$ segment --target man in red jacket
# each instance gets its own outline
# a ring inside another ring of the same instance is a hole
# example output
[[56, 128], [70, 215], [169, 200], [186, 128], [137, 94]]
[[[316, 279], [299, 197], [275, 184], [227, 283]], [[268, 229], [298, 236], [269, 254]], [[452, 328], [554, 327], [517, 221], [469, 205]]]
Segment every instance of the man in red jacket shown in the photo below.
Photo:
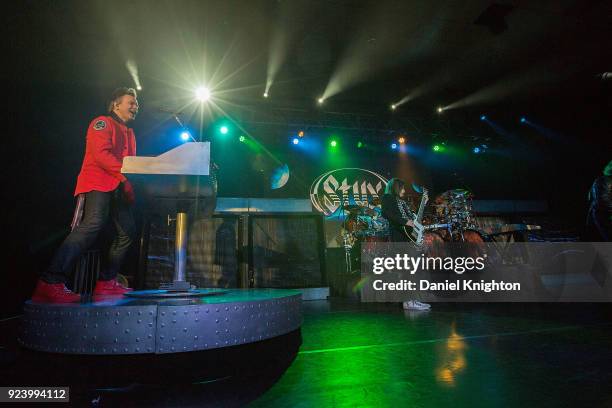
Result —
[[56, 253], [49, 267], [42, 275], [37, 284], [32, 300], [39, 302], [72, 302], [80, 300], [80, 296], [66, 288], [65, 284], [77, 261], [83, 253], [93, 245], [104, 226], [111, 219], [116, 230], [117, 234], [110, 248], [107, 267], [101, 270], [99, 279], [94, 290], [94, 295], [119, 295], [131, 290], [119, 284], [116, 279], [117, 274], [135, 235], [135, 225], [131, 209], [135, 198], [133, 188], [121, 171], [123, 157], [136, 154], [135, 136], [128, 123], [134, 120], [138, 111], [138, 104], [135, 90], [131, 88], [119, 88], [113, 92], [108, 108], [108, 115], [96, 117], [90, 124], [87, 131], [85, 155], [74, 194], [84, 201], [83, 218], [67, 237]]

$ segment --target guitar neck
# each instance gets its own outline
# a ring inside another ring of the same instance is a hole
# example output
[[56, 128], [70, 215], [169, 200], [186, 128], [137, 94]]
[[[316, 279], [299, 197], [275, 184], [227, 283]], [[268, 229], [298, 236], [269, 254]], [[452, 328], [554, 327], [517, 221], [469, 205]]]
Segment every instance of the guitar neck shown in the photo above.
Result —
[[420, 223], [422, 219], [427, 200], [427, 193], [425, 189], [424, 192], [424, 193], [421, 199], [421, 201], [417, 215], [416, 220], [416, 221]]

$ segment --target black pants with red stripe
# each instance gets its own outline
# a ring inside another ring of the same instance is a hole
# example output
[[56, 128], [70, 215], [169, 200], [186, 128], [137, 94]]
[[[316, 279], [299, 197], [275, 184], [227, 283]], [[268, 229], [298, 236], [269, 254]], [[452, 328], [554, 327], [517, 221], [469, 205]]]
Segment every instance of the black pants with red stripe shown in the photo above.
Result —
[[100, 279], [107, 280], [115, 278], [134, 239], [136, 229], [132, 209], [123, 197], [123, 191], [119, 188], [110, 192], [92, 191], [85, 194], [85, 204], [83, 218], [79, 225], [73, 229], [60, 246], [47, 270], [42, 274], [41, 279], [48, 283], [66, 283], [81, 255], [93, 246], [105, 226], [111, 221], [116, 231], [116, 235], [110, 247], [106, 266], [100, 270]]

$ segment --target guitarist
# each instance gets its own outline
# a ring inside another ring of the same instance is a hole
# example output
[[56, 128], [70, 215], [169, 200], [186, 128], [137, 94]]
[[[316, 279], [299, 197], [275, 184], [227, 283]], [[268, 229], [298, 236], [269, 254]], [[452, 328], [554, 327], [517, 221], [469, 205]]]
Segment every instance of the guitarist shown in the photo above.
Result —
[[381, 204], [382, 208], [382, 214], [389, 222], [390, 226], [391, 242], [405, 242], [409, 240], [404, 231], [404, 227], [412, 228], [414, 225], [411, 215], [413, 211], [403, 199], [406, 193], [405, 188], [405, 183], [401, 180], [397, 178], [392, 178], [387, 182]]
[[[390, 237], [392, 242], [405, 242], [410, 241], [405, 232], [404, 227], [410, 229], [414, 227], [411, 214], [414, 212], [402, 198], [406, 196], [405, 182], [397, 178], [392, 178], [387, 183], [382, 200], [382, 215], [389, 221], [390, 227]], [[430, 309], [431, 305], [419, 301], [415, 299], [410, 299], [403, 302], [403, 308], [407, 310], [418, 310], [425, 311]]]

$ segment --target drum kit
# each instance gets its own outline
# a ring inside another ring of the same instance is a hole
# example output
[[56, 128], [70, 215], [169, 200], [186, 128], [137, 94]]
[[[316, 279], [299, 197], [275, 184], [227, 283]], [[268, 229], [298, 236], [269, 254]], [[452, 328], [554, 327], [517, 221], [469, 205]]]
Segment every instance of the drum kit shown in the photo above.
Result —
[[367, 205], [359, 205], [353, 204], [341, 207], [346, 215], [341, 233], [346, 256], [347, 273], [352, 273], [352, 260], [351, 253], [354, 247], [360, 245], [365, 242], [385, 242], [389, 241], [390, 232], [389, 223], [382, 215], [379, 198], [375, 198]]
[[344, 224], [343, 233], [344, 241], [352, 243], [351, 246], [358, 241], [388, 241], [389, 233], [389, 223], [381, 214], [380, 207], [371, 208], [367, 206], [351, 205], [346, 205], [343, 208], [347, 215]]
[[[486, 237], [485, 233], [480, 230], [476, 223], [473, 211], [472, 202], [473, 195], [467, 190], [461, 189], [452, 189], [441, 194], [434, 200], [433, 209], [433, 214], [424, 219], [425, 229], [424, 247], [435, 247], [434, 243], [453, 242], [484, 243]], [[390, 238], [389, 222], [381, 215], [380, 200], [376, 200], [371, 203], [375, 207], [355, 205], [346, 205], [342, 207], [347, 216], [342, 229], [342, 238], [348, 261], [351, 257], [351, 251], [355, 246], [365, 242], [388, 242]], [[346, 266], [350, 269], [349, 261]]]
[[[441, 194], [434, 200], [433, 209], [433, 214], [425, 218], [425, 230], [437, 232], [445, 241], [460, 242], [476, 239], [482, 242], [484, 234], [477, 226], [473, 211], [472, 200], [472, 195], [468, 190], [460, 189], [452, 189]], [[355, 205], [346, 205], [342, 207], [347, 215], [343, 228], [343, 241], [352, 245], [360, 241], [388, 241], [390, 236], [389, 223], [382, 215], [378, 200], [371, 202], [375, 207]]]
[[433, 231], [439, 234], [444, 241], [453, 242], [483, 242], [484, 235], [477, 225], [473, 211], [472, 199], [473, 195], [467, 190], [461, 189], [453, 189], [440, 194], [435, 200], [433, 205], [434, 213], [426, 227], [427, 231]]

